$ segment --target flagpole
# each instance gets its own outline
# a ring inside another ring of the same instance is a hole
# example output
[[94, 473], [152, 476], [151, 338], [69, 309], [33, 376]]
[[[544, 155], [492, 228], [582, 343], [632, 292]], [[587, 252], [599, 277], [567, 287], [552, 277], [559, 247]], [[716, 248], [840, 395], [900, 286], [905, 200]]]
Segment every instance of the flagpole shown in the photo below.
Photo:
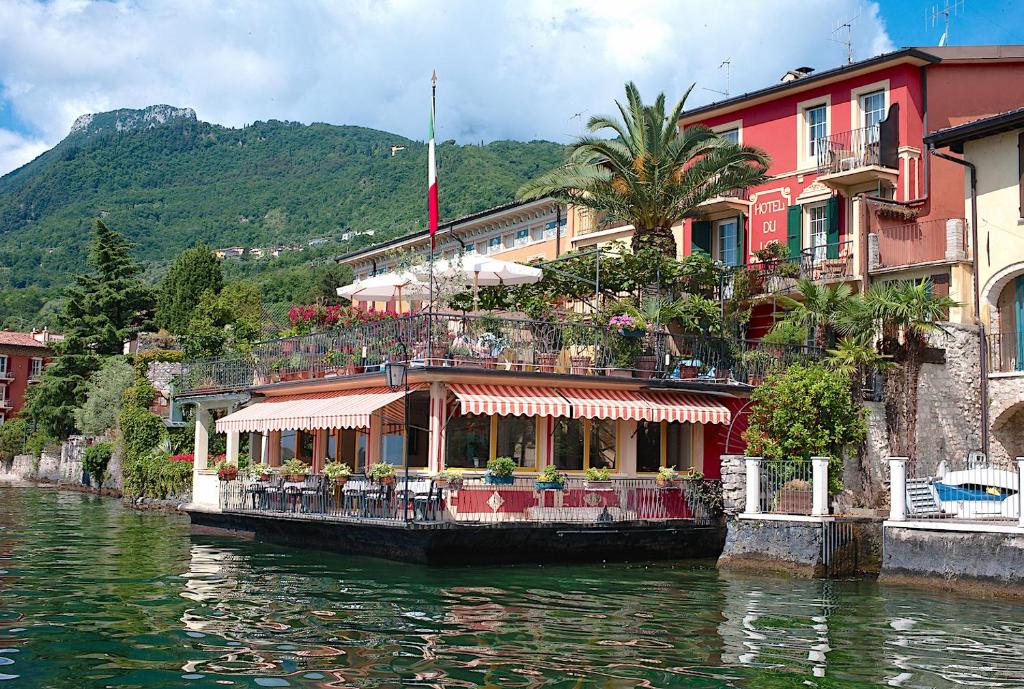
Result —
[[[428, 220], [430, 242], [429, 257], [429, 294], [427, 348], [427, 366], [432, 365], [433, 316], [434, 306], [434, 257], [436, 228], [432, 226], [432, 221]], [[434, 155], [434, 125], [436, 106], [436, 88], [437, 78], [436, 69], [432, 72], [431, 123], [431, 140], [430, 145], [432, 149], [430, 153]], [[436, 184], [436, 161], [429, 161], [428, 165], [434, 162], [435, 186]]]

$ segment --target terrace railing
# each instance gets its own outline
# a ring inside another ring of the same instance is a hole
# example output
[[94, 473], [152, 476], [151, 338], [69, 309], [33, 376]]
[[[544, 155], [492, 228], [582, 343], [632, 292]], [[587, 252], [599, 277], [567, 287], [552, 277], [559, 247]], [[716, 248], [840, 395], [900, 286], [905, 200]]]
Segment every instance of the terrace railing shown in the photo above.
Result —
[[921, 462], [910, 462], [901, 458], [891, 458], [890, 463], [893, 519], [938, 519], [968, 521], [1021, 522], [1021, 492], [1024, 487], [1024, 460], [999, 464], [987, 461], [981, 453], [972, 453], [968, 456], [946, 459], [938, 467], [923, 466]]
[[858, 168], [882, 164], [880, 152], [880, 129], [877, 125], [833, 134], [814, 141], [818, 175], [824, 175], [851, 171]]
[[760, 512], [765, 513], [808, 515], [812, 514], [813, 500], [813, 469], [812, 462], [808, 460], [790, 460], [762, 460], [760, 468]]
[[815, 281], [840, 280], [854, 276], [854, 256], [852, 240], [826, 244], [801, 250], [801, 275]]
[[872, 270], [913, 265], [923, 263], [947, 260], [962, 259], [967, 245], [966, 232], [966, 225], [963, 219], [949, 218], [940, 218], [926, 221], [879, 228], [871, 234], [877, 241], [877, 257], [872, 255], [870, 261]]
[[330, 483], [324, 476], [312, 475], [299, 482], [291, 482], [281, 475], [264, 482], [248, 478], [220, 482], [220, 507], [222, 511], [283, 516], [312, 520], [377, 523], [438, 525], [442, 524], [553, 523], [593, 524], [634, 521], [692, 520], [697, 523], [708, 523], [718, 516], [715, 507], [707, 502], [706, 494], [684, 479], [667, 486], [649, 478], [589, 482], [577, 477], [569, 478], [560, 489], [539, 488], [533, 477], [514, 477], [509, 484], [489, 484], [481, 477], [467, 478], [453, 487], [427, 478], [410, 478], [408, 485], [400, 474], [391, 486], [373, 482], [355, 475], [342, 485]]

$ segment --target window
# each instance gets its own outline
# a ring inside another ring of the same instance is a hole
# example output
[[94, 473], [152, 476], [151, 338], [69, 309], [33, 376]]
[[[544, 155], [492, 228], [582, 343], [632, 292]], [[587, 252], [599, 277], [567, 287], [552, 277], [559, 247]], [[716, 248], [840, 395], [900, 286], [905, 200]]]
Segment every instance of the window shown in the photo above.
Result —
[[[555, 238], [556, 232], [556, 221], [550, 221], [545, 224], [543, 235], [543, 239], [551, 239]], [[567, 218], [562, 218], [558, 221], [557, 225], [560, 230], [559, 234], [564, 237], [566, 234], [567, 222]]]
[[461, 415], [450, 420], [447, 427], [447, 433], [446, 466], [455, 468], [484, 469], [490, 457], [491, 421], [490, 417], [481, 415]]
[[718, 259], [727, 266], [736, 266], [740, 265], [738, 223], [736, 218], [717, 222], [718, 238]]
[[502, 251], [502, 240], [501, 236], [497, 236], [489, 239], [487, 245], [487, 253], [494, 253]]
[[281, 431], [280, 438], [280, 460], [283, 463], [295, 458], [296, 454], [296, 431], [293, 430]]
[[815, 107], [807, 108], [804, 112], [807, 135], [807, 158], [813, 158], [818, 154], [820, 146], [824, 145], [823, 140], [827, 135], [827, 105], [820, 105]]
[[733, 128], [724, 131], [718, 132], [718, 136], [734, 144], [739, 144], [739, 128]]
[[476, 248], [476, 253], [482, 255], [486, 255], [488, 252], [488, 242], [482, 241], [477, 243]]
[[693, 435], [694, 425], [690, 423], [666, 422], [658, 423], [642, 422], [638, 425], [637, 436], [637, 470], [641, 473], [657, 473], [661, 467], [671, 467], [680, 472], [692, 470], [695, 466]]
[[819, 204], [808, 207], [808, 215], [810, 246], [813, 251], [813, 257], [815, 262], [821, 261], [825, 259], [827, 254], [828, 232], [828, 224], [826, 208], [826, 204]]
[[494, 418], [496, 429], [495, 456], [512, 457], [516, 462], [519, 468], [536, 468], [537, 464], [536, 419], [532, 417], [514, 416], [499, 416]]
[[862, 126], [866, 128], [872, 127], [876, 127], [885, 116], [885, 94], [884, 90], [880, 90], [873, 92], [861, 95], [859, 99], [862, 118]]
[[0, 375], [6, 375], [9, 369], [9, 360], [8, 356], [4, 355], [0, 355]]
[[30, 378], [34, 379], [39, 377], [41, 375], [43, 367], [43, 358], [31, 358]]
[[616, 441], [616, 424], [615, 420], [557, 418], [554, 422], [553, 445], [553, 464], [563, 471], [581, 471], [593, 467], [615, 470], [617, 464]]
[[524, 228], [516, 231], [515, 236], [514, 245], [518, 247], [527, 244], [530, 240], [530, 232], [529, 228]]

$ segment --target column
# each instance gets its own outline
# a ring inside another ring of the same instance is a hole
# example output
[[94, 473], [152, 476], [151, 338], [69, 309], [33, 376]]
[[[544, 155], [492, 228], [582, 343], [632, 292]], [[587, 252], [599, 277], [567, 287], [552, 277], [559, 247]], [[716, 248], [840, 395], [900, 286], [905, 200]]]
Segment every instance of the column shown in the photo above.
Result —
[[430, 384], [429, 417], [429, 442], [428, 469], [432, 474], [443, 470], [446, 447], [446, 406], [447, 390], [443, 383], [434, 381]]
[[378, 412], [370, 415], [369, 437], [367, 442], [366, 463], [367, 471], [373, 464], [381, 462], [383, 426], [381, 415]]
[[270, 438], [269, 434], [264, 432], [259, 434], [259, 442], [261, 463], [266, 463], [269, 467], [270, 459]]
[[906, 457], [889, 457], [890, 473], [890, 512], [889, 519], [893, 521], [902, 521], [906, 519]]
[[1018, 522], [1019, 526], [1024, 527], [1024, 509], [1020, 504], [1021, 496], [1024, 495], [1024, 473], [1024, 457], [1017, 457], [1016, 459], [1018, 467]]
[[274, 467], [281, 466], [281, 457], [280, 453], [281, 449], [281, 431], [271, 431], [269, 434], [269, 441], [268, 454], [269, 466]]
[[828, 471], [829, 457], [812, 457], [812, 505], [811, 516], [824, 516], [829, 513], [828, 504]]
[[637, 472], [637, 457], [636, 448], [637, 420], [619, 420], [617, 426], [617, 435], [619, 466], [619, 473], [629, 476], [635, 476]]
[[232, 464], [237, 466], [238, 462], [240, 435], [238, 431], [227, 431], [226, 436], [226, 454], [225, 459], [228, 464]]
[[205, 408], [200, 404], [196, 404], [196, 419], [194, 441], [194, 470], [199, 471], [208, 469], [208, 462], [209, 450], [208, 452], [211, 417], [209, 410]]
[[761, 512], [760, 501], [760, 467], [761, 457], [747, 457], [745, 461], [746, 469], [746, 500], [745, 513], [750, 514], [758, 514]]

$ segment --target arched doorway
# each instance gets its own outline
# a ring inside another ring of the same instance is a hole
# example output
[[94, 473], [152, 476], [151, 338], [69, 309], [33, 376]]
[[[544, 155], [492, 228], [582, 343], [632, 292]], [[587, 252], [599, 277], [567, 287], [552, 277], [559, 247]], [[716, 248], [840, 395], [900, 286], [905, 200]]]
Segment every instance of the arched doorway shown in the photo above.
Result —
[[988, 308], [990, 363], [992, 372], [1024, 372], [1024, 264], [1016, 264], [1006, 268], [995, 275], [986, 286], [982, 294], [983, 300]]
[[1024, 399], [1008, 407], [993, 420], [991, 431], [992, 446], [991, 451], [992, 459], [998, 463], [1009, 463], [1017, 457], [1024, 456]]

